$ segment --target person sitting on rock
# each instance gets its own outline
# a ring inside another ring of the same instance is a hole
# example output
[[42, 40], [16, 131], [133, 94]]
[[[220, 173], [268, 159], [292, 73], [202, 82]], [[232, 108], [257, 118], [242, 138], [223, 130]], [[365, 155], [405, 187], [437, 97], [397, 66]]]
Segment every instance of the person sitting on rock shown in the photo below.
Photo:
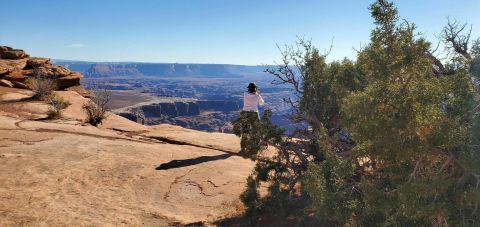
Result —
[[258, 87], [253, 82], [248, 85], [248, 91], [243, 94], [244, 103], [242, 111], [241, 110], [239, 121], [240, 119], [241, 135], [241, 150], [240, 155], [248, 155], [251, 153], [256, 153], [260, 148], [260, 135], [258, 135], [259, 119], [259, 115], [258, 106], [264, 106], [264, 101], [258, 91]]

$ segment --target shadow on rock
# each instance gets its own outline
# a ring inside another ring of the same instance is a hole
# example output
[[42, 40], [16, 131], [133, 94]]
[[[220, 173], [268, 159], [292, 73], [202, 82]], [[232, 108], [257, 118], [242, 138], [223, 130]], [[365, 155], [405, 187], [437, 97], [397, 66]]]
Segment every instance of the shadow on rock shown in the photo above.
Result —
[[232, 156], [232, 154], [220, 154], [222, 155], [208, 156], [201, 156], [196, 158], [179, 160], [173, 160], [167, 163], [164, 163], [155, 168], [157, 169], [155, 170], [165, 170], [184, 167], [190, 166], [211, 161], [222, 160], [226, 159]]

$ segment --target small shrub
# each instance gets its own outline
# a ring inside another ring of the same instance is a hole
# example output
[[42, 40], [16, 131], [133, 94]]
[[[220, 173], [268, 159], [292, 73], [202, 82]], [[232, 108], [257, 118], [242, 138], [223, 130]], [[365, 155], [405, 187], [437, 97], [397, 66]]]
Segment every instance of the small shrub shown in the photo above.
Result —
[[110, 96], [110, 94], [107, 90], [103, 90], [103, 91], [96, 93], [94, 97], [91, 98], [88, 102], [83, 105], [83, 109], [84, 109], [87, 115], [87, 117], [86, 121], [90, 124], [94, 126], [96, 126], [102, 122], [106, 117], [106, 113], [108, 110], [107, 104], [108, 104]]
[[44, 75], [43, 75], [37, 71], [34, 71], [34, 77], [30, 78], [28, 85], [34, 93], [34, 98], [41, 100], [47, 100], [52, 94], [52, 93], [56, 88], [56, 84], [55, 80]]
[[49, 119], [57, 119], [61, 118], [62, 112], [62, 110], [52, 105], [50, 106], [49, 107], [47, 112], [48, 118]]
[[61, 117], [62, 113], [63, 110], [70, 105], [71, 105], [71, 103], [58, 96], [50, 96], [47, 100], [47, 102], [49, 105], [47, 113], [49, 119], [58, 119]]

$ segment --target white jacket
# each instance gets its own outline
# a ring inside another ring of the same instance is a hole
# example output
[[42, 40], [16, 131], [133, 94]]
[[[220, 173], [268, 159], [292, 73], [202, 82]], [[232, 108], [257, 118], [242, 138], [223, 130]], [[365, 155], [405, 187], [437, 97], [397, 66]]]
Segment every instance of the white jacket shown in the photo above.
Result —
[[254, 94], [247, 92], [245, 92], [244, 95], [244, 100], [243, 111], [258, 112], [258, 105], [264, 105], [264, 101], [260, 94], [256, 93]]

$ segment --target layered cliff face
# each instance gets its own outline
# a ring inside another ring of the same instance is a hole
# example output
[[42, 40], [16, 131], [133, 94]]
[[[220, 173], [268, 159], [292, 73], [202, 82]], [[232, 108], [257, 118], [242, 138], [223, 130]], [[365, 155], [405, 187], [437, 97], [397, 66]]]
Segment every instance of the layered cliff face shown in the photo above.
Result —
[[148, 125], [155, 125], [165, 123], [175, 124], [183, 127], [206, 131], [212, 131], [231, 132], [231, 127], [230, 122], [236, 114], [241, 109], [239, 101], [235, 101], [197, 100], [199, 101], [181, 102], [169, 102], [144, 104], [134, 107], [126, 108], [116, 111], [116, 113], [132, 121]]
[[62, 66], [52, 64], [49, 58], [31, 57], [22, 50], [13, 48], [6, 46], [0, 46], [0, 86], [20, 88], [21, 89], [30, 89], [30, 79], [36, 75], [50, 78], [55, 81], [57, 90], [71, 90], [76, 91], [85, 96], [90, 96], [91, 94], [79, 84], [83, 76], [81, 73], [72, 71]]
[[94, 64], [84, 73], [88, 76], [93, 77], [98, 77], [119, 76], [132, 76], [141, 75], [142, 73], [137, 69], [136, 68], [129, 65], [117, 64]]
[[165, 103], [155, 103], [143, 105], [139, 107], [128, 108], [117, 112], [119, 115], [136, 122], [145, 121], [151, 118], [170, 118], [181, 116], [195, 116], [200, 114], [200, 110], [198, 104], [194, 102], [167, 102]]
[[[132, 121], [147, 125], [156, 125], [165, 123], [182, 126], [186, 128], [211, 132], [217, 132], [232, 133], [232, 129], [231, 121], [239, 117], [239, 113], [242, 107], [241, 101], [200, 100], [195, 101], [154, 103], [145, 104], [135, 107], [121, 109], [115, 113]], [[271, 119], [274, 124], [279, 125], [289, 133], [293, 132], [296, 128], [286, 116], [282, 114], [274, 114]]]
[[145, 118], [165, 116], [171, 117], [184, 116], [195, 116], [200, 114], [200, 110], [198, 104], [194, 102], [175, 102], [171, 103], [160, 103], [142, 106], [140, 108], [143, 113]]

